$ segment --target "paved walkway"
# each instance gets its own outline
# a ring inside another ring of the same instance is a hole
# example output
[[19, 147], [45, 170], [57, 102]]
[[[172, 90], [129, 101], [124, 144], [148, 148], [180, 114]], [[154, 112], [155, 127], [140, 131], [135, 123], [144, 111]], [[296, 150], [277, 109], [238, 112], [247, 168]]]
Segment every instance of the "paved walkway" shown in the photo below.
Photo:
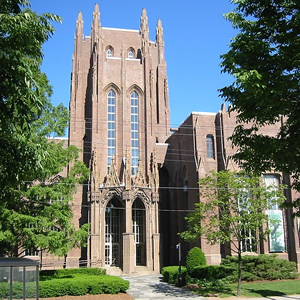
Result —
[[145, 300], [156, 299], [162, 299], [160, 300], [169, 299], [184, 300], [188, 299], [203, 300], [207, 298], [197, 296], [193, 293], [162, 281], [162, 275], [138, 275], [136, 276], [124, 276], [123, 278], [130, 282], [130, 287], [127, 293], [135, 299], [137, 300], [141, 299]]
[[[198, 296], [195, 294], [186, 290], [177, 287], [173, 285], [170, 285], [162, 281], [162, 275], [137, 275], [135, 276], [121, 276], [130, 282], [130, 287], [127, 293], [136, 300], [143, 300], [158, 299], [162, 300], [166, 299], [183, 300], [189, 299], [196, 300], [208, 300], [208, 298]], [[248, 298], [244, 297], [238, 298], [234, 296], [235, 300], [239, 299], [248, 300], [300, 300], [300, 295], [288, 295], [284, 296], [272, 296], [264, 298]]]

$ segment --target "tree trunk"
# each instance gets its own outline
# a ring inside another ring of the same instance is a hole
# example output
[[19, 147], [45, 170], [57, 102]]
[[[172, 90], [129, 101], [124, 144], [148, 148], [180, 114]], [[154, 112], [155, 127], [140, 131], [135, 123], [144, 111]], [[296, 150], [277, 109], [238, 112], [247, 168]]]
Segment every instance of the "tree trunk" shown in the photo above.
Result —
[[237, 292], [237, 296], [240, 296], [241, 292], [241, 288], [242, 274], [242, 262], [241, 249], [239, 246], [238, 255], [238, 283]]

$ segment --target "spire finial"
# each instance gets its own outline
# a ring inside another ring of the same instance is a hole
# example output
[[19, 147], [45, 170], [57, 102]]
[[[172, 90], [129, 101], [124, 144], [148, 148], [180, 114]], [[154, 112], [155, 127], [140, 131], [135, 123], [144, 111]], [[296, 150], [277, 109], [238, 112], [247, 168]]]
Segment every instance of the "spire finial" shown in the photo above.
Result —
[[93, 15], [93, 26], [95, 22], [95, 25], [99, 26], [100, 20], [100, 16], [99, 5], [97, 4], [96, 3], [94, 8]]
[[145, 40], [149, 40], [149, 33], [148, 20], [147, 13], [145, 8], [143, 8], [141, 17], [140, 30], [140, 34], [141, 34], [143, 39]]
[[163, 43], [163, 30], [162, 23], [160, 19], [158, 19], [156, 29], [156, 43], [162, 45], [163, 45], [164, 41]]
[[99, 5], [97, 4], [96, 3], [94, 8], [93, 15], [92, 28], [91, 32], [92, 42], [92, 46], [94, 47], [96, 42], [98, 41], [99, 37], [99, 27], [101, 26], [100, 21], [100, 16]]
[[78, 16], [76, 22], [76, 34], [77, 36], [81, 35], [83, 38], [83, 19], [81, 11], [78, 14]]

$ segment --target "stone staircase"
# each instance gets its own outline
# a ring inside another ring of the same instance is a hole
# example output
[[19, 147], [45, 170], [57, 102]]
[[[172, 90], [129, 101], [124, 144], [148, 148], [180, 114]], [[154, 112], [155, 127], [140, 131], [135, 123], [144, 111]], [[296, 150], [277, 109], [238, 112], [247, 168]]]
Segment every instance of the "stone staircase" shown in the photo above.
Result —
[[[140, 276], [147, 275], [152, 275], [157, 274], [152, 271], [148, 270], [147, 267], [143, 266], [136, 266], [135, 269], [135, 271], [131, 274], [128, 276], [133, 276], [142, 275]], [[121, 269], [122, 268], [116, 267], [108, 267], [110, 268], [106, 268], [108, 276], [109, 275], [118, 276], [122, 276], [127, 275], [129, 274], [124, 274]]]

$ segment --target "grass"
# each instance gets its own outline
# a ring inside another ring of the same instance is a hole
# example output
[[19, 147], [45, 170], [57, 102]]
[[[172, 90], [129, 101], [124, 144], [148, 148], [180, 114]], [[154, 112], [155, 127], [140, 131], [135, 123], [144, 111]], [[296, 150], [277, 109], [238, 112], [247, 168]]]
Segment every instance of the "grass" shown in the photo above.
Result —
[[[282, 296], [287, 295], [300, 294], [300, 280], [298, 279], [296, 280], [285, 280], [256, 282], [252, 282], [242, 283], [242, 291], [241, 295], [248, 297], [263, 297]], [[217, 281], [203, 283], [200, 288], [193, 288], [193, 291], [202, 296], [217, 296], [222, 298], [232, 296], [236, 296], [237, 285], [236, 283], [232, 284], [225, 283], [220, 280], [215, 280]]]

